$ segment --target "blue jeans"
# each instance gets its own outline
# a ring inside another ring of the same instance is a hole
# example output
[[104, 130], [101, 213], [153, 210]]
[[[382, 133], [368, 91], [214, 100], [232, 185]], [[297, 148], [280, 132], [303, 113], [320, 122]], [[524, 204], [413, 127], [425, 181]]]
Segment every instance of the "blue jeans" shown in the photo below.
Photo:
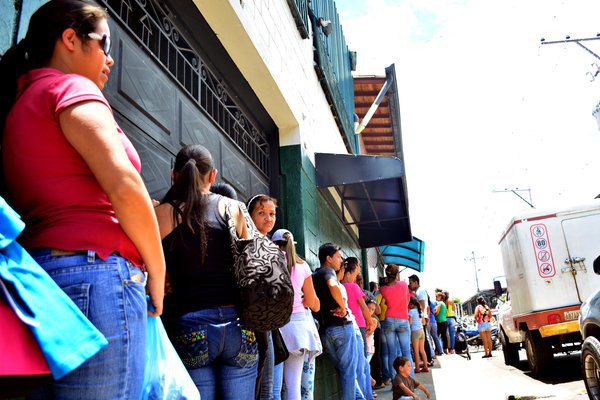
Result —
[[356, 353], [356, 338], [352, 323], [340, 326], [331, 326], [325, 329], [325, 340], [324, 347], [334, 364], [339, 376], [341, 383], [341, 400], [355, 400], [355, 391], [357, 378], [356, 371], [357, 354]]
[[[380, 334], [381, 342], [381, 354], [379, 355], [381, 359], [382, 369], [382, 375], [383, 381], [391, 380], [395, 377], [395, 373], [389, 371], [388, 362], [388, 356], [389, 352], [388, 349], [387, 341], [384, 329], [383, 330], [384, 321], [381, 321], [381, 336]], [[374, 356], [378, 356], [377, 354]]]
[[434, 319], [430, 319], [430, 332], [434, 342], [435, 348], [435, 353], [439, 355], [443, 353], [443, 349], [442, 344], [439, 337], [437, 329], [437, 323]]
[[455, 346], [456, 323], [456, 319], [453, 317], [448, 317], [447, 320], [449, 337], [450, 341], [449, 348], [453, 350]]
[[383, 326], [388, 348], [388, 367], [389, 371], [394, 371], [393, 364], [396, 357], [403, 356], [409, 359], [411, 364], [411, 376], [414, 375], [414, 364], [411, 353], [410, 330], [409, 320], [387, 317], [386, 318]]
[[283, 387], [283, 375], [284, 361], [274, 366], [273, 373], [273, 400], [281, 400], [282, 391]]
[[199, 390], [203, 400], [209, 400], [220, 399], [229, 400], [253, 397], [254, 393], [257, 374], [258, 350], [254, 332], [241, 324], [235, 307], [220, 307], [201, 310], [183, 315], [177, 322], [173, 343], [189, 373]]
[[264, 365], [261, 376], [260, 383], [259, 400], [274, 400], [274, 351], [272, 336], [271, 332], [267, 332], [268, 343], [265, 355]]
[[357, 379], [358, 385], [364, 397], [369, 400], [373, 398], [371, 382], [370, 366], [366, 359], [365, 354], [365, 346], [360, 328], [356, 329], [355, 327], [356, 345], [357, 361], [356, 365], [357, 371]]
[[48, 387], [34, 394], [31, 398], [90, 399], [137, 399], [140, 395], [144, 378], [147, 307], [145, 288], [145, 277], [142, 271], [124, 258], [114, 255], [104, 261], [98, 258], [94, 252], [64, 256], [52, 256], [49, 249], [32, 250], [31, 255], [74, 302], [95, 327], [105, 336], [109, 344], [80, 367]]

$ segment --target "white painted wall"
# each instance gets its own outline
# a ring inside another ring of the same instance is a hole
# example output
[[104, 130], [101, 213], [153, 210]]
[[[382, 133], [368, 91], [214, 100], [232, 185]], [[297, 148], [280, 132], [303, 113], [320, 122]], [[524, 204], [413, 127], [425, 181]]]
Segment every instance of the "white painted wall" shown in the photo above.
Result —
[[341, 134], [337, 126], [314, 69], [312, 37], [302, 40], [286, 0], [194, 0], [197, 6], [261, 101], [279, 128], [281, 146], [301, 144], [312, 160], [315, 152], [347, 153]]

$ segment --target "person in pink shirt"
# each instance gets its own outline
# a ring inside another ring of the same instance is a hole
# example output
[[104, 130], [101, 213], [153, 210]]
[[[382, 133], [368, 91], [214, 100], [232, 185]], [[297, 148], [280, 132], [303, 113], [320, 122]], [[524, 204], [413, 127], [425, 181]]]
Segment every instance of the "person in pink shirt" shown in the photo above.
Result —
[[342, 283], [347, 293], [348, 300], [348, 305], [355, 320], [358, 330], [355, 330], [357, 337], [357, 377], [359, 386], [365, 398], [369, 399], [373, 398], [370, 376], [370, 366], [366, 359], [367, 355], [366, 334], [367, 326], [371, 324], [370, 312], [365, 301], [366, 295], [356, 282], [356, 278], [360, 273], [360, 265], [358, 259], [354, 257], [348, 257], [344, 262], [345, 270]]
[[144, 379], [147, 312], [146, 291], [155, 310], [152, 316], [162, 314], [164, 291], [165, 265], [158, 225], [151, 200], [140, 174], [142, 161], [132, 144], [119, 127], [108, 102], [102, 93], [115, 62], [111, 55], [111, 34], [106, 10], [91, 0], [49, 0], [32, 15], [25, 37], [0, 57], [0, 122], [2, 161], [7, 199], [28, 225], [19, 240], [36, 261], [77, 305], [94, 326], [105, 336], [109, 344], [75, 371], [43, 388], [51, 398], [104, 399], [134, 399], [140, 396]]
[[[309, 366], [314, 363], [316, 357], [322, 353], [322, 346], [317, 329], [314, 322], [311, 311], [318, 312], [320, 308], [320, 302], [315, 292], [312, 279], [312, 272], [308, 264], [297, 255], [292, 233], [285, 229], [280, 229], [274, 232], [272, 239], [286, 255], [287, 263], [294, 291], [294, 297], [292, 314], [289, 322], [280, 329], [283, 340], [289, 352], [289, 357], [283, 362], [283, 376], [286, 388], [286, 400], [296, 400], [301, 398], [302, 391], [303, 369], [306, 359]], [[280, 399], [281, 382], [274, 382], [275, 391], [274, 398]], [[312, 369], [314, 373], [314, 364]]]
[[[370, 324], [370, 318], [371, 314], [366, 304], [366, 295], [356, 282], [356, 278], [360, 274], [360, 270], [358, 260], [354, 257], [348, 257], [345, 261], [345, 272], [342, 283], [346, 289], [348, 296], [348, 304], [359, 328], [364, 344], [366, 342], [367, 320]], [[366, 353], [366, 344], [365, 345], [365, 355]]]
[[386, 318], [383, 322], [383, 328], [388, 346], [388, 367], [390, 371], [394, 371], [393, 364], [395, 359], [401, 355], [409, 359], [414, 371], [414, 364], [411, 353], [410, 326], [408, 317], [409, 289], [406, 282], [399, 280], [399, 269], [397, 265], [391, 264], [386, 267], [387, 283], [379, 289], [387, 305]]

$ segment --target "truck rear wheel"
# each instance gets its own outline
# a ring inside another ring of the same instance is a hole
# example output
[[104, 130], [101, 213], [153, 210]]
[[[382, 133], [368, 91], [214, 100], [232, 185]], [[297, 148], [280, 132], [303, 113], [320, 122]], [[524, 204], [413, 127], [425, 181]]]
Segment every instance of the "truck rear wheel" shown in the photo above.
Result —
[[504, 357], [504, 361], [506, 365], [512, 366], [516, 366], [520, 361], [519, 356], [519, 345], [510, 343], [506, 335], [502, 329], [501, 329], [498, 336], [501, 344]]
[[591, 335], [583, 343], [581, 355], [581, 361], [582, 374], [588, 395], [591, 400], [596, 400], [600, 399], [600, 341]]
[[552, 348], [542, 338], [537, 330], [535, 331], [528, 331], [526, 335], [525, 345], [529, 368], [531, 371], [533, 376], [537, 377], [543, 375], [553, 358]]

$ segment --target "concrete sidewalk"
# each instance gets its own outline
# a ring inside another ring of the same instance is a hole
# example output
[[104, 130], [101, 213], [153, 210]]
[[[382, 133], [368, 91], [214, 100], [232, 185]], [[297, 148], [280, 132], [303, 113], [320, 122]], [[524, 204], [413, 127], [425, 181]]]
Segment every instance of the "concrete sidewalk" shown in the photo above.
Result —
[[[440, 363], [440, 359], [449, 356], [445, 356], [438, 356], [433, 367], [429, 367], [429, 373], [421, 373], [415, 374], [414, 378], [420, 383], [427, 388], [431, 395], [432, 400], [437, 400], [434, 384], [433, 374], [441, 370]], [[375, 391], [378, 396], [377, 400], [392, 400], [393, 396], [391, 389], [391, 384], [381, 389]], [[417, 389], [416, 394], [422, 399], [426, 399], [426, 394], [419, 389]]]
[[[588, 400], [583, 381], [578, 379], [552, 382], [533, 378], [527, 370], [505, 365], [501, 351], [493, 351], [494, 357], [482, 359], [483, 351], [475, 351], [471, 353], [471, 361], [457, 354], [438, 356], [433, 367], [429, 373], [421, 373], [415, 374], [415, 379], [425, 386], [431, 393], [431, 399], [438, 400], [477, 400], [481, 399], [492, 400], [505, 400], [511, 396], [524, 399], [570, 400]], [[555, 357], [556, 376], [562, 376], [561, 368], [575, 368], [579, 367], [577, 355], [571, 355], [572, 361], [566, 356], [561, 358]], [[391, 385], [376, 391], [378, 395], [378, 400], [393, 400]], [[417, 389], [416, 394], [422, 400], [426, 399], [425, 393]]]

